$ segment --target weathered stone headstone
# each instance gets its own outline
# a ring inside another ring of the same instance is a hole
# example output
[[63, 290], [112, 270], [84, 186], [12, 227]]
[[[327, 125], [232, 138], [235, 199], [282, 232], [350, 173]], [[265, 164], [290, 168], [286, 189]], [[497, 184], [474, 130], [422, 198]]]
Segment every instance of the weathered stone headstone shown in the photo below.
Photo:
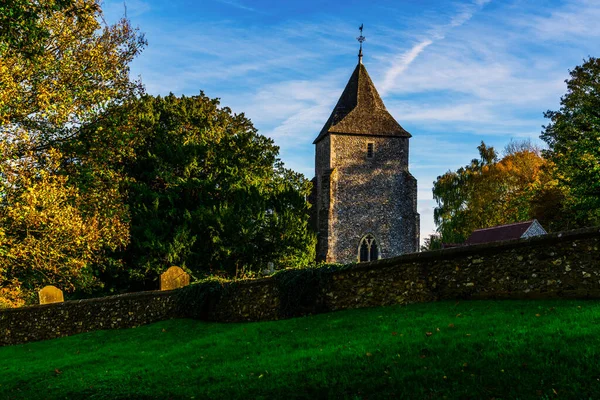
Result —
[[176, 266], [171, 266], [165, 273], [161, 274], [160, 281], [160, 290], [170, 290], [180, 288], [189, 285], [190, 280], [190, 276], [181, 268]]
[[267, 268], [262, 271], [262, 274], [266, 276], [267, 275], [271, 275], [275, 272], [274, 270], [274, 266], [273, 262], [268, 262], [267, 264]]
[[62, 290], [61, 290], [54, 286], [49, 285], [42, 288], [39, 292], [39, 300], [40, 304], [46, 304], [53, 303], [64, 302], [64, 298]]

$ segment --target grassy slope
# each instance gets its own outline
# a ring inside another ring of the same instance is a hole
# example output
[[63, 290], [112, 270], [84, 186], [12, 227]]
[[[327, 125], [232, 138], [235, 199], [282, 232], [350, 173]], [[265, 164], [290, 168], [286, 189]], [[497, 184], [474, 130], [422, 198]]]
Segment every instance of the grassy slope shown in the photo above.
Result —
[[112, 398], [311, 398], [336, 397], [359, 398], [521, 398], [600, 398], [600, 301], [490, 301], [446, 302], [346, 311], [281, 321], [243, 324], [223, 324], [184, 320], [173, 320], [128, 330], [95, 332], [43, 342], [0, 348], [0, 398]]

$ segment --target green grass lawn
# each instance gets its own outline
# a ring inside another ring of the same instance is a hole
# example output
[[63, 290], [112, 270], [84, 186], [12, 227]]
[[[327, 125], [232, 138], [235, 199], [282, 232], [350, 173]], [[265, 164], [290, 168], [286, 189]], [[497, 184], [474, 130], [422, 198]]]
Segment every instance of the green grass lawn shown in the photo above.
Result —
[[93, 332], [54, 340], [0, 348], [0, 399], [85, 399], [276, 398], [408, 398], [413, 399], [432, 398], [513, 399], [546, 398], [600, 399], [600, 301], [557, 300], [553, 301], [475, 301], [445, 302], [344, 311], [282, 321], [232, 324], [210, 323], [192, 320], [172, 320], [127, 330]]

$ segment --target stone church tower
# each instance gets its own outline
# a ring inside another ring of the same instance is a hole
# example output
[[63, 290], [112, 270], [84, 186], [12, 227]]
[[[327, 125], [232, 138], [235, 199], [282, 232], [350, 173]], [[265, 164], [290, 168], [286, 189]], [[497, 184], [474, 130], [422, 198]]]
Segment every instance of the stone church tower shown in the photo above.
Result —
[[317, 261], [346, 263], [392, 257], [417, 251], [419, 243], [419, 215], [417, 211], [417, 182], [408, 170], [409, 140], [411, 136], [388, 112], [362, 62], [362, 37], [358, 63], [331, 115], [314, 142], [316, 148], [313, 205], [313, 222], [318, 234]]

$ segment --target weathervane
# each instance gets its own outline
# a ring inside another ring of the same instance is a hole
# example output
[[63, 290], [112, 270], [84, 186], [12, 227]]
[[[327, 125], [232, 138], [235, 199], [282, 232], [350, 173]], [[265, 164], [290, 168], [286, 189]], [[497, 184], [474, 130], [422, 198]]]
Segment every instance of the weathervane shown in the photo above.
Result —
[[362, 56], [363, 58], [362, 49], [362, 45], [366, 38], [362, 35], [363, 29], [364, 24], [360, 24], [362, 25], [359, 28], [360, 32], [360, 36], [356, 38], [360, 44], [360, 48], [358, 56], [359, 58], [359, 64], [362, 64]]

